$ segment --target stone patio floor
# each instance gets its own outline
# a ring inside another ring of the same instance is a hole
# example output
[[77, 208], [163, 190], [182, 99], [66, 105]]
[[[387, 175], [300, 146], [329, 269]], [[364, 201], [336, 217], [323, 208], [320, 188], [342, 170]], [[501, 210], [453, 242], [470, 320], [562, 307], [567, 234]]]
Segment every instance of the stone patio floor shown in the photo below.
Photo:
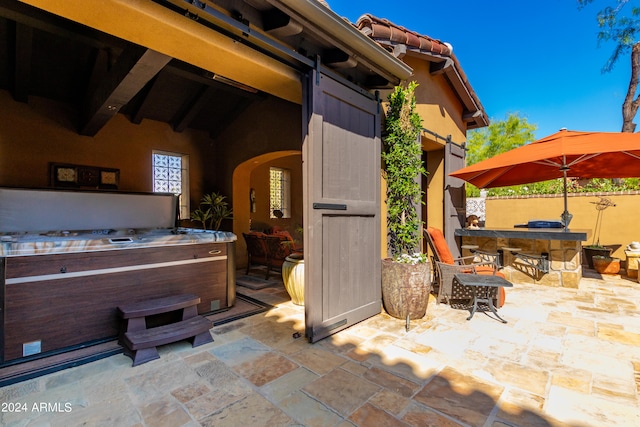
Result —
[[508, 290], [506, 305], [499, 311], [509, 324], [501, 323], [480, 312], [467, 322], [468, 311], [430, 302], [425, 318], [412, 322], [408, 333], [404, 322], [383, 313], [312, 345], [293, 333], [304, 333], [304, 309], [292, 304], [282, 286], [255, 291], [240, 287], [238, 291], [276, 306], [271, 311], [212, 328], [215, 342], [194, 349], [186, 342], [160, 347], [161, 358], [134, 368], [130, 359], [120, 354], [81, 366], [0, 388], [0, 424], [4, 426], [348, 426], [640, 426], [640, 283], [620, 276], [602, 277], [587, 269], [578, 289], [519, 284]]

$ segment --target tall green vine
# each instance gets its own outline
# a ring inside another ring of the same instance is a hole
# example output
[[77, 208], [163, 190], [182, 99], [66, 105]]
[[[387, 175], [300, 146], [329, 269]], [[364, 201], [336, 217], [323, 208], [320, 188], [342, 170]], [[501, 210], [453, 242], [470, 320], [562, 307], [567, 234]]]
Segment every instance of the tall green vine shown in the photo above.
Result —
[[418, 209], [422, 202], [423, 191], [421, 190], [420, 177], [426, 174], [421, 157], [422, 151], [419, 139], [422, 126], [422, 120], [416, 110], [415, 88], [419, 85], [415, 82], [410, 82], [405, 87], [397, 86], [388, 98], [389, 104], [385, 124], [382, 159], [384, 163], [384, 171], [387, 183], [387, 225], [390, 255], [395, 258], [399, 258], [404, 254], [412, 254], [419, 251], [421, 221]]

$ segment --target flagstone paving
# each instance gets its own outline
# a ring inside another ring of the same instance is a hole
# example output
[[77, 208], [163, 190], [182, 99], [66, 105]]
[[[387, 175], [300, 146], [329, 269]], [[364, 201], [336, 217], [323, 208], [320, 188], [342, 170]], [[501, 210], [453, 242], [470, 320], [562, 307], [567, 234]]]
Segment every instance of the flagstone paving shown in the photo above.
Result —
[[293, 333], [304, 333], [304, 310], [292, 304], [282, 286], [253, 291], [242, 288], [242, 292], [276, 306], [270, 311], [212, 328], [214, 342], [193, 349], [185, 342], [160, 347], [161, 358], [132, 368], [130, 358], [120, 355], [0, 388], [0, 424], [4, 426], [336, 426], [476, 426], [591, 427], [613, 425], [640, 427], [640, 283], [618, 276], [603, 277], [591, 273], [574, 289], [515, 283], [508, 291], [506, 304], [499, 312], [509, 322], [505, 325], [480, 312], [467, 322], [468, 311], [430, 303], [425, 318], [413, 321], [408, 332], [404, 321], [380, 314], [313, 345]]

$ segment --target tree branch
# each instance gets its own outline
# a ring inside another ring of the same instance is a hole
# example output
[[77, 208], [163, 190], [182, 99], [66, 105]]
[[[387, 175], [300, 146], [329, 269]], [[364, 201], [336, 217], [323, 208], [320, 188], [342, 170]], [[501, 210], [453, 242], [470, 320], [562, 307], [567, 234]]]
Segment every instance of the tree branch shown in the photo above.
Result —
[[632, 133], [635, 131], [636, 125], [633, 121], [640, 105], [640, 99], [637, 97], [634, 99], [638, 86], [640, 73], [640, 42], [636, 42], [633, 46], [631, 54], [631, 75], [627, 94], [623, 103], [622, 108], [623, 123], [622, 132], [628, 132]]

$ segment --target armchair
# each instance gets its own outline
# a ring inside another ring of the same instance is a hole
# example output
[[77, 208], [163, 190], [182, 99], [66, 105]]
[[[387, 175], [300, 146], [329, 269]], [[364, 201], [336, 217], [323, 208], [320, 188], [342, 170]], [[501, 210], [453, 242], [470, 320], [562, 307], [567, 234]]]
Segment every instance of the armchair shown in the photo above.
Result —
[[[478, 252], [476, 255], [454, 259], [441, 230], [433, 227], [428, 227], [424, 234], [433, 254], [435, 277], [438, 289], [437, 302], [445, 301], [450, 304], [452, 300], [471, 300], [473, 296], [473, 290], [454, 281], [455, 273], [482, 274], [504, 276], [498, 269], [498, 254], [494, 254]], [[503, 307], [505, 296], [504, 289], [500, 287], [500, 293], [494, 296], [494, 304], [498, 307]]]
[[248, 258], [246, 275], [248, 274], [252, 265], [257, 265], [266, 266], [266, 274], [265, 279], [269, 280], [270, 270], [281, 271], [285, 258], [296, 251], [293, 245], [293, 239], [291, 239], [289, 233], [283, 234], [266, 234], [259, 232], [243, 233], [247, 248]]
[[[247, 248], [248, 257], [246, 274], [248, 274], [252, 265], [260, 265], [267, 266], [269, 265], [268, 260], [267, 249], [264, 240], [265, 234], [260, 232], [251, 232], [249, 233], [243, 233]], [[269, 274], [269, 270], [267, 267], [266, 279], [268, 279]]]

